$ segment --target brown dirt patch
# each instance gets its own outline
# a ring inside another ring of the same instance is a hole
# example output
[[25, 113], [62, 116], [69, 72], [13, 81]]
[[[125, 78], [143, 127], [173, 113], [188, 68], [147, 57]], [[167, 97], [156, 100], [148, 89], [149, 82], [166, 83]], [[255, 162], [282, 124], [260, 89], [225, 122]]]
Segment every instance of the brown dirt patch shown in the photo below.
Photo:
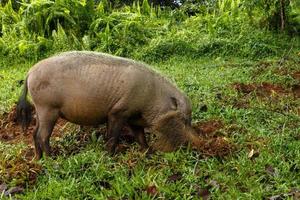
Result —
[[18, 152], [17, 153], [16, 155], [7, 155], [7, 153], [3, 151], [0, 151], [0, 156], [2, 160], [1, 163], [1, 168], [3, 168], [6, 170], [1, 171], [0, 176], [0, 182], [5, 182], [7, 183], [14, 182], [15, 185], [23, 187], [29, 184], [29, 186], [34, 184], [36, 181], [38, 175], [41, 171], [42, 168], [40, 164], [37, 163], [32, 160], [33, 154], [33, 149], [29, 148]]
[[[4, 113], [2, 117], [0, 119], [0, 140], [6, 142], [13, 144], [24, 142], [24, 143], [30, 145], [31, 147], [33, 143], [32, 138], [33, 140], [32, 135], [35, 128], [36, 121], [35, 116], [35, 114], [33, 114], [34, 117], [28, 128], [25, 132], [22, 130], [21, 126], [17, 124], [16, 115], [16, 107], [15, 105], [9, 113]], [[66, 123], [66, 121], [62, 119], [59, 119], [53, 131], [52, 137], [53, 136], [58, 136], [62, 135], [60, 130]]]
[[241, 93], [245, 94], [249, 94], [254, 92], [256, 93], [258, 97], [273, 97], [277, 98], [284, 95], [287, 96], [292, 96], [295, 98], [300, 98], [300, 84], [296, 84], [292, 86], [289, 88], [284, 88], [283, 86], [271, 84], [272, 83], [253, 84], [235, 83], [232, 87]]
[[195, 148], [200, 151], [204, 156], [213, 156], [222, 157], [226, 156], [230, 154], [234, 151], [235, 147], [229, 140], [229, 139], [223, 136], [218, 135], [218, 130], [223, 128], [225, 126], [224, 125], [221, 121], [217, 120], [210, 120], [212, 121], [201, 122], [195, 123], [193, 126], [197, 133], [198, 133], [199, 137], [202, 142], [203, 143]]
[[292, 85], [292, 90], [293, 94], [296, 98], [300, 98], [300, 85], [294, 85], [293, 87]]
[[258, 93], [258, 94], [265, 95], [282, 94], [286, 94], [287, 92], [283, 87], [279, 85], [275, 85], [270, 83], [263, 83], [259, 85], [256, 88], [256, 89]]
[[298, 72], [294, 72], [292, 75], [292, 77], [296, 80], [300, 81], [300, 71], [296, 71]]
[[209, 120], [211, 121], [199, 122], [195, 124], [194, 123], [194, 127], [198, 134], [208, 137], [212, 135], [218, 130], [224, 127], [224, 123], [219, 120]]
[[[4, 113], [0, 119], [0, 141], [10, 144], [17, 144], [23, 142], [28, 145], [28, 148], [22, 150], [15, 155], [7, 155], [7, 152], [3, 151], [0, 151], [0, 156], [2, 161], [0, 162], [1, 166], [5, 170], [0, 173], [0, 182], [4, 182], [9, 183], [13, 181], [15, 185], [20, 186], [21, 188], [26, 186], [27, 184], [31, 185], [35, 183], [36, 179], [42, 168], [41, 165], [33, 161], [34, 155], [33, 143], [32, 139], [32, 134], [34, 130], [36, 121], [35, 118], [32, 121], [26, 132], [23, 132], [21, 126], [17, 124], [16, 117], [16, 107], [15, 105], [9, 113]], [[57, 136], [61, 134], [60, 128], [65, 125], [66, 121], [62, 120], [59, 120], [54, 130], [53, 135]]]
[[252, 83], [253, 84], [235, 83], [233, 84], [233, 88], [242, 93], [247, 94], [254, 92], [256, 92], [257, 95], [263, 97], [273, 95], [281, 95], [288, 94], [288, 91], [282, 86], [264, 82], [260, 84], [256, 84]]

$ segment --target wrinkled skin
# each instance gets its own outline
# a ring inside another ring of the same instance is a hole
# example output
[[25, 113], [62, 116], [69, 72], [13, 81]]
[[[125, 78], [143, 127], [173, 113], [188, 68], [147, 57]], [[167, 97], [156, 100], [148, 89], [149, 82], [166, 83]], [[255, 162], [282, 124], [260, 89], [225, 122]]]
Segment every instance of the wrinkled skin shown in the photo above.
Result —
[[22, 95], [19, 101], [19, 108], [20, 118], [22, 118], [22, 111], [26, 110], [23, 105], [26, 100], [27, 90], [27, 86], [36, 110], [37, 118], [37, 125], [34, 134], [34, 140], [37, 159], [41, 158], [43, 151], [46, 155], [50, 154], [49, 140], [54, 126], [59, 117], [63, 118], [73, 123], [84, 125], [96, 125], [107, 122], [109, 139], [108, 146], [110, 152], [115, 152], [122, 127], [127, 126], [134, 134], [139, 144], [144, 148], [148, 148], [144, 132], [144, 128], [150, 128], [154, 132], [161, 135], [154, 147], [159, 150], [166, 151], [172, 151], [177, 147], [187, 142], [197, 143], [197, 139], [192, 132], [191, 125], [191, 105], [189, 99], [175, 86], [159, 74], [144, 64], [128, 59], [112, 56], [106, 54], [90, 52], [67, 52], [62, 54], [43, 60], [36, 64], [29, 72], [25, 83], [25, 87]]

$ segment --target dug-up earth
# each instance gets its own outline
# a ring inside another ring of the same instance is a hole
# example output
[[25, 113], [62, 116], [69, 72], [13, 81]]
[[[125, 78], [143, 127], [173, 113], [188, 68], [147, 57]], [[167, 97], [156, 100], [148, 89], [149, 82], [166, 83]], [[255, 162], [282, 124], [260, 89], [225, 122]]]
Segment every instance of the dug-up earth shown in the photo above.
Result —
[[[5, 159], [1, 165], [5, 170], [0, 172], [0, 195], [4, 190], [8, 195], [22, 192], [24, 187], [28, 184], [33, 185], [36, 181], [38, 174], [42, 172], [42, 166], [35, 161], [34, 160], [34, 151], [32, 134], [34, 130], [36, 121], [34, 117], [28, 129], [23, 131], [21, 127], [17, 122], [16, 117], [16, 107], [14, 106], [9, 113], [5, 113], [0, 119], [0, 142], [12, 145], [23, 143], [25, 143], [26, 148], [22, 150], [16, 158]], [[54, 158], [58, 155], [64, 154], [65, 155], [73, 154], [79, 151], [91, 140], [92, 132], [96, 132], [97, 137], [102, 134], [104, 139], [106, 134], [106, 129], [102, 127], [100, 128], [80, 127], [76, 125], [73, 125], [62, 119], [59, 119], [54, 129], [51, 137], [52, 143], [52, 155]], [[202, 157], [209, 157], [213, 156], [218, 157], [223, 157], [232, 153], [237, 148], [224, 137], [217, 132], [225, 126], [220, 120], [212, 120], [210, 121], [194, 123], [194, 127], [203, 143], [198, 149]], [[117, 149], [120, 153], [129, 148], [134, 139], [124, 128], [123, 130], [121, 140], [122, 142]], [[72, 146], [57, 145], [56, 141], [64, 140], [65, 132], [71, 132], [76, 132], [76, 145]], [[14, 179], [19, 180], [16, 187], [8, 188], [6, 183]], [[5, 153], [0, 151], [0, 156]], [[146, 136], [150, 139], [149, 135]]]
[[[292, 72], [291, 74], [287, 74], [287, 72], [278, 72], [279, 75], [285, 75], [285, 76], [289, 75], [296, 83], [291, 85], [288, 85], [284, 86], [280, 84], [275, 84], [267, 82], [257, 83], [239, 83], [239, 82], [232, 84], [232, 88], [236, 90], [242, 96], [240, 96], [242, 100], [237, 101], [234, 106], [238, 108], [248, 108], [249, 106], [249, 102], [247, 101], [247, 97], [253, 96], [253, 95], [261, 99], [267, 100], [271, 102], [279, 103], [275, 100], [279, 100], [283, 97], [289, 97], [294, 100], [298, 100], [300, 97], [300, 71], [295, 71], [297, 72]], [[298, 115], [300, 115], [300, 108], [298, 108]]]
[[297, 84], [288, 89], [280, 85], [271, 84], [271, 83], [264, 82], [260, 84], [251, 84], [237, 83], [233, 84], [233, 86], [236, 90], [245, 94], [250, 94], [248, 93], [256, 92], [257, 95], [261, 97], [266, 97], [272, 95], [292, 95], [296, 98], [300, 98], [300, 85]]
[[[207, 156], [226, 156], [233, 150], [233, 146], [224, 138], [215, 134], [218, 130], [224, 127], [223, 123], [218, 120], [212, 120], [210, 121], [202, 122], [198, 122], [193, 125], [194, 128], [198, 134], [199, 138], [203, 140], [203, 144], [199, 148], [200, 153]], [[21, 126], [17, 124], [16, 115], [16, 107], [14, 106], [10, 112], [3, 115], [1, 119], [0, 130], [0, 140], [7, 143], [12, 144], [17, 144], [23, 142], [28, 145], [31, 150], [33, 149], [33, 140], [32, 135], [35, 128], [36, 119], [34, 117], [31, 123], [27, 130], [22, 130]], [[65, 120], [59, 119], [54, 129], [51, 137], [57, 139], [63, 137], [64, 128], [65, 129], [69, 123]], [[134, 141], [133, 136], [129, 134], [125, 127], [122, 133], [121, 140], [125, 141], [128, 145]], [[87, 136], [91, 132], [90, 128], [86, 127], [82, 128], [82, 126], [79, 131], [84, 133], [78, 133], [84, 135], [81, 139], [86, 140]], [[106, 135], [106, 130], [100, 128], [97, 133], [98, 137], [101, 134]], [[33, 152], [25, 156], [29, 159], [33, 159]], [[56, 156], [58, 149], [54, 149]]]
[[235, 83], [233, 84], [233, 88], [242, 93], [245, 94], [255, 93], [257, 96], [262, 97], [275, 96], [290, 95], [294, 97], [295, 98], [300, 98], [300, 71], [295, 71], [291, 73], [285, 72], [284, 70], [280, 71], [275, 72], [275, 74], [287, 76], [291, 76], [297, 83], [289, 86], [290, 87], [285, 87], [281, 85], [277, 84], [267, 83], [269, 82], [263, 82], [259, 84], [257, 83], [251, 83], [247, 84], [243, 83]]

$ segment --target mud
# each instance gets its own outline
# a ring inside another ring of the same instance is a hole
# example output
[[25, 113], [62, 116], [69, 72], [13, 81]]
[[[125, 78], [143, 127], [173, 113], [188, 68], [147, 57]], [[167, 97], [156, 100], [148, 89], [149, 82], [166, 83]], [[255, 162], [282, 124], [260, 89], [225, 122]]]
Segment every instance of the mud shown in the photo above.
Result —
[[273, 97], [288, 96], [292, 96], [297, 99], [298, 98], [300, 98], [300, 84], [296, 84], [294, 85], [289, 88], [284, 88], [283, 86], [271, 84], [272, 83], [253, 84], [235, 83], [234, 85], [233, 83], [233, 88], [237, 90], [239, 92], [245, 94], [249, 94], [254, 93], [259, 97], [265, 98], [266, 97]]
[[300, 81], [300, 71], [296, 71], [298, 72], [294, 72], [292, 75], [292, 77], [296, 80]]
[[216, 134], [216, 131], [224, 127], [224, 123], [219, 120], [209, 120], [211, 121], [199, 122], [194, 124], [193, 126], [199, 135], [206, 136], [204, 137], [209, 137]]
[[233, 84], [233, 88], [240, 92], [245, 94], [249, 94], [253, 92], [255, 92], [258, 96], [263, 97], [269, 96], [272, 95], [283, 95], [288, 94], [288, 90], [286, 89], [282, 86], [264, 82], [260, 84], [251, 83], [253, 84], [235, 83]]
[[[24, 143], [28, 146], [16, 155], [10, 156], [4, 156], [8, 153], [4, 151], [0, 151], [0, 157], [3, 157], [3, 161], [1, 163], [1, 168], [6, 169], [0, 173], [0, 183], [9, 183], [13, 181], [18, 187], [23, 188], [29, 186], [29, 187], [35, 183], [38, 176], [42, 169], [42, 166], [33, 160], [34, 156], [33, 141], [32, 134], [35, 128], [36, 121], [34, 117], [31, 123], [27, 130], [24, 132], [21, 127], [17, 124], [16, 117], [16, 109], [15, 105], [9, 113], [4, 113], [0, 118], [0, 141], [5, 143], [14, 145], [15, 144]], [[61, 128], [65, 125], [66, 121], [59, 120], [54, 130], [53, 135], [56, 136], [61, 136]]]
[[[15, 144], [23, 142], [31, 147], [33, 143], [32, 136], [33, 132], [35, 128], [36, 121], [35, 117], [35, 113], [34, 112], [34, 117], [27, 130], [23, 131], [20, 125], [18, 125], [16, 118], [16, 106], [14, 106], [9, 113], [4, 113], [0, 119], [0, 140], [11, 144]], [[61, 128], [68, 122], [62, 119], [59, 119], [53, 131], [52, 137], [60, 136], [61, 134]]]
[[292, 88], [292, 92], [295, 97], [296, 98], [300, 98], [300, 84], [296, 85], [293, 85]]
[[202, 141], [202, 144], [195, 148], [205, 157], [209, 157], [214, 156], [219, 157], [223, 157], [233, 153], [236, 148], [234, 144], [230, 142], [228, 138], [225, 137], [217, 131], [221, 130], [220, 129], [224, 128], [224, 124], [221, 121], [217, 120], [210, 120], [212, 121], [201, 122], [195, 123], [193, 126]]
[[232, 87], [239, 92], [245, 94], [255, 93], [260, 97], [276, 96], [289, 95], [293, 96], [296, 98], [300, 98], [300, 71], [289, 73], [287, 71], [285, 75], [290, 74], [291, 76], [297, 83], [288, 88], [281, 85], [278, 85], [270, 83], [264, 82], [260, 84], [254, 83], [244, 84], [246, 83], [236, 83], [232, 84]]

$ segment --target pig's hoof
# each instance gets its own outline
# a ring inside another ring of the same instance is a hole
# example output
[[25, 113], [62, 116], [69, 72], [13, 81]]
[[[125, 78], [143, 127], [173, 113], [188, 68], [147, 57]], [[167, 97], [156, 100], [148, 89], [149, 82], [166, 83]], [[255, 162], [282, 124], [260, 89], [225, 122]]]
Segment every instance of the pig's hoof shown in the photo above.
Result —
[[109, 154], [112, 156], [116, 154], [116, 148], [117, 144], [113, 144], [112, 142], [108, 141], [106, 145], [106, 148]]
[[149, 148], [145, 150], [145, 154], [147, 158], [151, 158], [152, 156], [153, 155], [154, 155], [156, 151], [151, 147], [149, 147]]

